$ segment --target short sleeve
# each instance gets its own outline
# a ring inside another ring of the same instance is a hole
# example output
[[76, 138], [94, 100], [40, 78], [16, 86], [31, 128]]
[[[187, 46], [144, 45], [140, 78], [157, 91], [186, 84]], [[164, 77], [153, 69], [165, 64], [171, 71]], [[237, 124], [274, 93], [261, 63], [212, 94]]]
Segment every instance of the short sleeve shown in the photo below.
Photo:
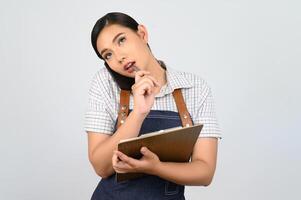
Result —
[[84, 127], [85, 131], [88, 131], [100, 133], [109, 134], [111, 135], [113, 133], [114, 125], [114, 121], [111, 116], [109, 110], [109, 105], [105, 102], [104, 91], [100, 91], [104, 89], [105, 88], [99, 86], [100, 83], [97, 76], [95, 76], [92, 81], [88, 94], [88, 103], [85, 114], [84, 119]]
[[199, 123], [203, 124], [203, 128], [200, 133], [199, 137], [215, 137], [221, 139], [221, 131], [216, 116], [214, 102], [212, 95], [211, 90], [207, 85], [205, 88], [205, 92], [202, 94], [205, 94], [198, 104], [199, 106], [197, 110], [196, 115], [194, 121], [194, 123]]

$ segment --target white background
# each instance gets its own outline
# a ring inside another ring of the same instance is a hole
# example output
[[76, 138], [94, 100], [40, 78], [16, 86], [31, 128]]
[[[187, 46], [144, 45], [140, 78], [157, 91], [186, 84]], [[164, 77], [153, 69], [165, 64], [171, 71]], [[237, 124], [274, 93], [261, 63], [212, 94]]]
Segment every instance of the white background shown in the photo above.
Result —
[[83, 128], [83, 119], [87, 101], [87, 93], [92, 77], [103, 64], [94, 53], [90, 41], [90, 33], [96, 20], [108, 12], [119, 11], [127, 13], [146, 26], [150, 35], [150, 45], [155, 56], [165, 61], [169, 66], [179, 70], [196, 73], [206, 80], [212, 88], [216, 106], [217, 116], [223, 132], [223, 138], [219, 144], [218, 164], [213, 182], [209, 187], [191, 186], [186, 188], [186, 199], [229, 199], [233, 200], [264, 199], [300, 199], [299, 189], [301, 162], [300, 156], [301, 88], [300, 74], [301, 36], [301, 1], [286, 0], [220, 1], [103, 1], [51, 0], [1, 1], [0, 12], [0, 108], [1, 112], [0, 119], [1, 132], [0, 145], [0, 199], [24, 200], [43, 199], [71, 199], [76, 200], [89, 199], [99, 180], [88, 161], [87, 150], [87, 136]]

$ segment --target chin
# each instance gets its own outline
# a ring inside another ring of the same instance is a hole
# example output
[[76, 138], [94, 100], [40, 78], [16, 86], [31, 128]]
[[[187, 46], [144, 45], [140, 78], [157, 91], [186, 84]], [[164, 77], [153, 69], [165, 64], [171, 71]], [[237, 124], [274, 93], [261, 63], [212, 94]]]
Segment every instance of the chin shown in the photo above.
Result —
[[123, 76], [130, 78], [135, 78], [135, 74], [132, 73], [130, 74], [126, 72], [122, 72], [124, 73], [118, 73], [121, 74]]

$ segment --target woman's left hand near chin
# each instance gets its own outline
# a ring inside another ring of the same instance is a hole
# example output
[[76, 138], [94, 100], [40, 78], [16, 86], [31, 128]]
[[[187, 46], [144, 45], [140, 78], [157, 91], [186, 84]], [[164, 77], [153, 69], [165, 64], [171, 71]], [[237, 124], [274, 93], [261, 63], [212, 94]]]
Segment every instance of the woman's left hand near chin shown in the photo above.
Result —
[[147, 148], [142, 146], [141, 150], [140, 150], [143, 156], [142, 158], [138, 160], [128, 156], [119, 151], [115, 150], [112, 157], [112, 165], [115, 171], [119, 173], [139, 172], [141, 173], [154, 174], [157, 167], [161, 162], [156, 154], [152, 152]]

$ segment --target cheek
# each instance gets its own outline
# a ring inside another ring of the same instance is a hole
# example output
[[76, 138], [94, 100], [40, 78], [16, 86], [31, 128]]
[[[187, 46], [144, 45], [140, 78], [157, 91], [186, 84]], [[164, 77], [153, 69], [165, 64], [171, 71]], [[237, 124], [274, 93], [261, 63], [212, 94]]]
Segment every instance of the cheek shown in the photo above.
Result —
[[148, 56], [149, 52], [149, 49], [148, 48], [144, 43], [140, 42], [139, 43], [135, 43], [137, 44], [132, 46], [132, 51], [136, 53], [135, 54], [136, 56], [134, 57], [143, 57]]
[[118, 69], [117, 65], [118, 67], [118, 65], [117, 61], [113, 59], [112, 59], [108, 62], [106, 63], [109, 65], [109, 69], [110, 68], [114, 71], [116, 72], [117, 70], [117, 72], [121, 69]]

